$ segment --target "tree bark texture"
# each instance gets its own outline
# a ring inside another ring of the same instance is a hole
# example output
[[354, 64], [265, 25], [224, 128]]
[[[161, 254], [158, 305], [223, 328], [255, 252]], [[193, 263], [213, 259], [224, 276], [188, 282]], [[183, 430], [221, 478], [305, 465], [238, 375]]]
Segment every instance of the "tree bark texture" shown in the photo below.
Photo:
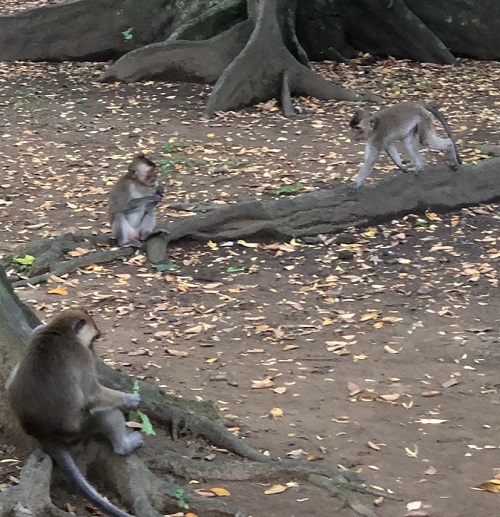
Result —
[[[43, 7], [7, 16], [0, 16], [0, 60], [5, 61], [21, 60], [42, 61], [63, 61], [67, 60], [88, 61], [116, 59], [121, 55], [149, 43], [165, 39], [171, 31], [177, 12], [174, 1], [168, 0], [150, 0], [146, 3], [142, 0], [79, 0], [70, 3]], [[131, 29], [131, 39], [126, 39], [122, 32]]]
[[404, 0], [407, 6], [430, 30], [434, 32], [453, 53], [479, 59], [490, 60], [500, 60], [500, 3], [496, 0]]
[[[443, 0], [438, 2], [431, 0], [294, 0], [289, 7], [296, 15], [295, 27], [300, 45], [309, 59], [324, 59], [343, 60], [353, 57], [356, 51], [441, 63], [453, 62], [453, 53], [483, 59], [500, 59], [500, 4], [495, 0]], [[208, 0], [151, 0], [147, 4], [142, 0], [77, 0], [71, 3], [44, 7], [0, 17], [0, 60], [44, 60], [51, 61], [74, 60], [103, 60], [114, 59], [142, 46], [163, 41], [196, 40], [207, 40], [227, 30], [246, 18], [246, 0], [223, 0], [214, 5]], [[130, 29], [130, 34], [126, 38], [122, 33]]]

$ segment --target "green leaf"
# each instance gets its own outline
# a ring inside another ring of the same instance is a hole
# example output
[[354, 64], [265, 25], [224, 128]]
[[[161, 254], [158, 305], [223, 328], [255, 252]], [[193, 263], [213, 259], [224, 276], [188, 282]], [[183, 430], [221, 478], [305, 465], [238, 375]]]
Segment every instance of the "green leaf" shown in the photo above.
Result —
[[140, 411], [137, 411], [137, 413], [140, 419], [141, 419], [142, 427], [143, 432], [147, 435], [156, 435], [156, 433], [154, 430], [150, 420], [148, 416]]
[[135, 380], [134, 381], [133, 388], [133, 392], [134, 394], [138, 394], [139, 392], [139, 383], [137, 379]]
[[238, 266], [234, 267], [231, 267], [227, 268], [227, 272], [230, 273], [235, 273], [242, 272], [246, 271], [247, 268], [244, 266]]
[[154, 268], [159, 272], [170, 271], [178, 269], [178, 265], [172, 262], [173, 263], [162, 264], [158, 264], [154, 265]]
[[277, 189], [273, 189], [270, 191], [271, 195], [275, 196], [286, 195], [292, 195], [297, 193], [304, 189], [304, 186], [299, 183], [300, 184], [288, 185], [287, 185]]
[[25, 255], [24, 257], [16, 256], [13, 257], [12, 262], [22, 265], [27, 266], [31, 266], [35, 260], [35, 257], [30, 255]]
[[129, 40], [133, 39], [133, 33], [132, 35], [133, 27], [131, 27], [122, 32], [122, 34], [125, 40]]

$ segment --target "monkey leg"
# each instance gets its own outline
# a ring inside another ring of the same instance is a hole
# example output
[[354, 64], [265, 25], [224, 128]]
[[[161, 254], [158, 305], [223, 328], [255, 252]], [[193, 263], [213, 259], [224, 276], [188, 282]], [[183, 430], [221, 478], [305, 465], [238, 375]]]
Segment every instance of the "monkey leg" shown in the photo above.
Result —
[[93, 416], [91, 425], [95, 434], [99, 434], [105, 436], [111, 444], [115, 453], [121, 455], [128, 455], [143, 445], [144, 441], [141, 433], [136, 431], [129, 434], [127, 431], [125, 418], [120, 410], [115, 409], [106, 411], [97, 413]]
[[371, 172], [378, 156], [381, 151], [372, 146], [367, 144], [365, 147], [365, 157], [364, 162], [359, 172], [352, 182], [349, 186], [350, 190], [355, 190], [360, 187]]
[[139, 239], [142, 241], [146, 239], [154, 230], [156, 226], [156, 219], [153, 206], [150, 210], [149, 208], [144, 215], [140, 223], [138, 231], [139, 235]]
[[419, 150], [419, 135], [415, 134], [410, 134], [402, 140], [403, 144], [407, 150], [415, 164], [413, 171], [414, 173], [418, 173], [425, 165], [425, 160]]
[[438, 136], [432, 123], [424, 128], [419, 128], [419, 137], [422, 144], [431, 149], [437, 151], [444, 151], [447, 155], [452, 168], [456, 170], [461, 163], [455, 143], [451, 138], [442, 138]]
[[428, 146], [433, 150], [439, 150], [445, 152], [450, 162], [450, 166], [455, 170], [459, 167], [460, 161], [456, 148], [453, 142], [450, 138], [442, 138], [435, 134], [428, 137], [429, 142]]
[[139, 240], [139, 232], [134, 229], [128, 222], [125, 216], [117, 217], [112, 223], [112, 233], [117, 242], [120, 247], [140, 247], [143, 245]]
[[390, 144], [385, 150], [390, 157], [398, 168], [400, 170], [404, 173], [407, 173], [408, 171], [404, 166], [401, 160], [401, 158], [399, 154], [395, 145], [394, 144]]

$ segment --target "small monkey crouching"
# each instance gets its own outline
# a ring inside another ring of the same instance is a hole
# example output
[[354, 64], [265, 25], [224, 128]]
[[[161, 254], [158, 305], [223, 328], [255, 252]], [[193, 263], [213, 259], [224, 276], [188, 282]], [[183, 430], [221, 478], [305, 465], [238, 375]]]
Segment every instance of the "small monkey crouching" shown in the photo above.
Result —
[[136, 408], [140, 401], [139, 395], [112, 390], [101, 385], [97, 379], [93, 342], [101, 336], [92, 318], [84, 308], [65, 310], [43, 327], [38, 327], [31, 337], [26, 355], [14, 369], [7, 383], [7, 394], [9, 402], [22, 427], [27, 434], [35, 438], [69, 479], [73, 481], [85, 497], [111, 517], [130, 517], [130, 515], [114, 506], [102, 496], [89, 484], [76, 465], [69, 451], [71, 445], [95, 435], [106, 436], [116, 454], [128, 455], [143, 444], [142, 435], [138, 432], [127, 433], [125, 418], [120, 409]]
[[155, 206], [162, 200], [164, 191], [163, 187], [155, 187], [157, 176], [156, 164], [140, 153], [131, 162], [126, 173], [120, 177], [110, 192], [108, 207], [108, 213], [113, 235], [117, 241], [119, 246], [126, 247], [141, 247], [144, 240], [154, 231], [156, 225]]

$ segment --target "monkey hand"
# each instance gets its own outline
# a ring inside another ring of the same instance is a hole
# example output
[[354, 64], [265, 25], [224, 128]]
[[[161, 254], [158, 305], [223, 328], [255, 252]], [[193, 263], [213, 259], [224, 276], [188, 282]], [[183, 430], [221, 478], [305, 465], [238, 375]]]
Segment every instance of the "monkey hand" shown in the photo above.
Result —
[[138, 407], [140, 403], [140, 395], [136, 393], [126, 393], [122, 394], [124, 395], [123, 407], [126, 408], [130, 409], [134, 409]]
[[163, 198], [165, 190], [165, 187], [161, 185], [157, 187], [156, 187], [155, 191], [155, 195], [159, 196], [161, 200]]
[[361, 185], [362, 184], [356, 181], [352, 181], [349, 185], [348, 187], [349, 191], [353, 193], [357, 191], [360, 187]]

